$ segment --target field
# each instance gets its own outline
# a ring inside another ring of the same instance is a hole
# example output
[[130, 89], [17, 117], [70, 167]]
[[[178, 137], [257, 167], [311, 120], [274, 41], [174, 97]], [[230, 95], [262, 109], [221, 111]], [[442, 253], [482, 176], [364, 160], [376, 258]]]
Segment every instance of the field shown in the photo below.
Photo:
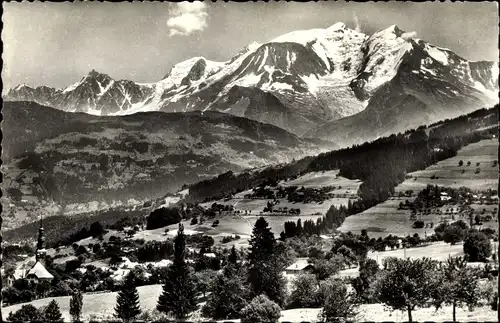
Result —
[[[405, 312], [396, 311], [392, 312], [388, 310], [381, 304], [368, 304], [359, 306], [358, 313], [354, 321], [385, 322], [383, 321], [402, 322], [409, 321]], [[280, 322], [318, 322], [318, 315], [322, 309], [319, 308], [304, 308], [300, 309], [285, 310], [281, 312]], [[438, 322], [451, 321], [452, 315], [452, 310], [449, 305], [437, 311], [433, 308], [423, 309], [418, 309], [412, 312], [413, 321], [431, 321]], [[493, 311], [487, 307], [479, 307], [471, 312], [465, 309], [457, 308], [456, 315], [457, 321], [478, 321], [476, 322], [496, 321], [497, 316], [497, 312]]]
[[[252, 233], [253, 225], [259, 216], [243, 216], [230, 215], [226, 216], [219, 216], [202, 224], [191, 225], [189, 220], [180, 222], [184, 225], [184, 232], [187, 234], [204, 233], [212, 237], [218, 244], [224, 236], [239, 235], [241, 238], [226, 244], [230, 247], [234, 244], [237, 248], [248, 246], [248, 240]], [[296, 221], [300, 218], [303, 221], [310, 219], [315, 221], [322, 216], [317, 215], [303, 215], [299, 216], [265, 216], [268, 223], [277, 238], [282, 231], [284, 222], [289, 221]], [[178, 228], [178, 224], [174, 224], [167, 227], [170, 231], [165, 235], [165, 228], [161, 228], [153, 230], [147, 230], [139, 232], [134, 235], [134, 239], [156, 240], [161, 241], [175, 236]], [[216, 227], [211, 226], [214, 220], [219, 220], [220, 224]]]
[[[84, 294], [83, 301], [83, 320], [87, 321], [91, 319], [97, 320], [110, 319], [116, 302], [116, 292], [111, 293], [91, 294]], [[392, 312], [388, 310], [381, 304], [361, 305], [355, 320], [377, 322], [387, 321], [402, 322], [407, 321], [407, 314], [403, 312], [397, 311]], [[281, 315], [280, 322], [299, 322], [304, 321], [313, 322], [317, 322], [321, 308], [301, 308], [303, 309], [282, 310]], [[477, 307], [474, 311], [470, 312], [465, 309], [457, 308], [457, 321], [495, 321], [498, 313], [487, 307]], [[452, 309], [448, 306], [436, 311], [432, 308], [415, 310], [412, 314], [414, 321], [451, 321]], [[141, 308], [150, 311], [154, 309], [161, 291], [161, 285], [151, 285], [147, 286], [138, 287]], [[29, 303], [37, 307], [46, 306], [53, 298], [58, 302], [65, 322], [70, 321], [69, 308], [69, 304], [70, 296], [64, 297], [48, 298], [36, 300]], [[12, 311], [18, 310], [24, 303], [2, 308], [2, 312], [5, 318]], [[223, 322], [238, 322], [241, 320], [224, 320]]]
[[399, 249], [380, 252], [374, 252], [372, 251], [368, 252], [368, 258], [376, 260], [379, 265], [382, 265], [383, 259], [391, 257], [402, 258], [412, 258], [420, 258], [427, 257], [431, 258], [435, 260], [442, 261], [447, 259], [449, 255], [454, 256], [459, 256], [463, 255], [463, 247], [462, 243], [458, 243], [454, 245], [452, 245], [442, 242], [438, 242], [427, 246], [403, 249]]
[[[357, 199], [357, 191], [362, 182], [358, 180], [350, 180], [344, 177], [338, 176], [339, 170], [319, 172], [312, 172], [293, 180], [280, 182], [277, 184], [284, 187], [295, 186], [309, 188], [319, 188], [327, 186], [336, 186], [330, 193], [342, 196], [326, 200], [320, 203], [295, 203], [289, 202], [285, 199], [279, 199], [279, 207], [300, 208], [302, 215], [311, 215], [320, 213], [324, 215], [331, 205], [347, 205], [349, 199]], [[201, 204], [203, 207], [208, 207], [215, 202], [226, 205], [233, 205], [235, 211], [248, 212], [252, 214], [260, 214], [266, 206], [269, 200], [265, 199], [251, 199], [243, 197], [253, 191], [251, 189], [234, 195], [230, 200], [223, 200], [213, 201]]]
[[[434, 229], [414, 229], [410, 220], [411, 210], [398, 210], [399, 203], [414, 199], [415, 195], [429, 184], [457, 188], [465, 186], [475, 191], [484, 191], [488, 189], [496, 190], [498, 186], [498, 167], [493, 167], [493, 160], [498, 159], [498, 142], [494, 140], [484, 140], [465, 147], [459, 151], [456, 157], [444, 160], [421, 171], [410, 173], [411, 177], [407, 179], [395, 188], [396, 194], [410, 190], [414, 192], [412, 197], [394, 197], [361, 213], [347, 218], [339, 230], [346, 232], [350, 231], [358, 233], [363, 229], [367, 229], [370, 236], [377, 237], [391, 234], [400, 235], [405, 235], [417, 233], [422, 237], [434, 233]], [[435, 226], [441, 221], [442, 214], [430, 214], [419, 217], [426, 223], [433, 222]], [[486, 209], [489, 213], [497, 205], [484, 205], [474, 204], [470, 207], [477, 209]], [[492, 221], [483, 225], [483, 227], [498, 227], [498, 222]], [[480, 174], [474, 174], [478, 161], [480, 165]], [[460, 159], [464, 161], [464, 166], [459, 166]], [[465, 166], [469, 160], [472, 166]], [[462, 169], [467, 170], [462, 175]], [[431, 179], [434, 174], [437, 178]], [[448, 208], [453, 206], [445, 206]]]
[[[102, 319], [109, 315], [113, 314], [114, 306], [115, 308], [117, 292], [109, 292], [111, 293], [89, 294], [83, 294], [83, 307], [82, 312], [83, 320], [98, 319], [96, 320]], [[141, 309], [154, 309], [157, 301], [162, 289], [160, 285], [150, 285], [148, 286], [141, 286], [137, 288], [139, 293]], [[71, 321], [71, 318], [69, 314], [69, 304], [71, 296], [65, 296], [63, 297], [47, 298], [36, 300], [29, 303], [38, 308], [42, 306], [46, 306], [54, 298], [59, 304], [62, 315], [65, 322]], [[18, 304], [2, 308], [2, 313], [6, 318], [10, 311], [17, 311], [23, 304]]]
[[[204, 233], [214, 238], [218, 244], [224, 236], [239, 235], [240, 239], [231, 242], [226, 245], [230, 246], [243, 247], [248, 246], [248, 240], [251, 236], [254, 223], [261, 215], [265, 217], [277, 238], [283, 229], [283, 225], [287, 220], [296, 222], [299, 218], [303, 221], [310, 219], [314, 221], [324, 215], [332, 204], [338, 205], [347, 203], [349, 199], [357, 198], [357, 191], [361, 182], [357, 180], [351, 180], [338, 176], [339, 170], [334, 171], [318, 172], [309, 173], [296, 179], [288, 181], [282, 181], [278, 184], [284, 187], [295, 185], [299, 187], [303, 186], [307, 188], [320, 188], [326, 186], [335, 186], [331, 193], [343, 196], [326, 200], [321, 203], [292, 203], [284, 199], [280, 199], [279, 207], [300, 208], [302, 215], [267, 215], [261, 211], [267, 206], [268, 199], [253, 199], [245, 198], [244, 195], [251, 193], [251, 189], [234, 195], [231, 199], [213, 201], [200, 204], [207, 209], [214, 203], [227, 205], [233, 205], [235, 211], [239, 211], [244, 215], [234, 214], [215, 217], [202, 224], [191, 225], [189, 220], [182, 222], [186, 234]], [[165, 235], [165, 228], [141, 231], [134, 235], [134, 239], [155, 240], [161, 241], [175, 236], [179, 224], [174, 224], [167, 227], [170, 231]], [[219, 220], [219, 226], [211, 227], [214, 220]]]
[[[285, 187], [292, 186], [303, 186], [307, 188], [320, 188], [326, 186], [336, 186], [337, 188], [331, 192], [338, 194], [357, 194], [357, 191], [362, 181], [356, 180], [351, 180], [338, 175], [340, 170], [330, 170], [332, 171], [314, 172], [308, 173], [293, 180], [286, 181], [282, 181], [278, 184]], [[341, 185], [341, 190], [337, 187]]]
[[[458, 188], [464, 186], [476, 191], [485, 191], [489, 189], [498, 189], [498, 166], [493, 167], [493, 161], [498, 159], [498, 139], [488, 139], [463, 147], [455, 157], [444, 160], [423, 170], [411, 173], [413, 178], [405, 181], [397, 187], [396, 192], [408, 190], [414, 190], [415, 192], [424, 188], [428, 184]], [[481, 168], [479, 174], [474, 174], [477, 167]], [[464, 162], [464, 166], [459, 166], [460, 159]], [[471, 166], [466, 165], [470, 160]], [[431, 179], [434, 174], [437, 178]], [[476, 166], [477, 162], [481, 165]], [[465, 170], [464, 174], [461, 170]]]

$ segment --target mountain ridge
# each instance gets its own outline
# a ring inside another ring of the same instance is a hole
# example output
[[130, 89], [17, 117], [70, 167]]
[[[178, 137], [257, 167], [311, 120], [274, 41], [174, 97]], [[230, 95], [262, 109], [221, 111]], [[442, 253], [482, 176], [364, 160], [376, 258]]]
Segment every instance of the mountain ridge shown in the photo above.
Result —
[[[175, 64], [161, 81], [150, 83], [139, 83], [123, 80], [115, 81], [107, 75], [92, 71], [80, 81], [61, 90], [46, 87], [32, 88], [26, 86], [11, 89], [6, 96], [6, 100], [30, 100], [67, 111], [104, 115], [121, 115], [144, 111], [182, 112], [197, 110], [204, 111], [215, 110], [273, 124], [299, 136], [311, 136], [334, 141], [339, 133], [318, 135], [314, 130], [331, 128], [342, 123], [344, 118], [352, 117], [383, 101], [385, 105], [379, 107], [379, 115], [392, 108], [387, 97], [382, 99], [380, 89], [405, 74], [405, 81], [411, 73], [422, 75], [412, 80], [419, 83], [409, 89], [409, 85], [399, 95], [414, 94], [418, 97], [427, 97], [416, 105], [424, 104], [429, 107], [426, 111], [446, 111], [423, 116], [420, 120], [438, 121], [449, 116], [448, 112], [458, 106], [471, 105], [470, 109], [460, 109], [461, 113], [466, 113], [498, 102], [498, 64], [490, 61], [469, 62], [448, 49], [435, 46], [416, 38], [394, 24], [369, 36], [349, 28], [341, 21], [327, 28], [294, 31], [280, 36], [262, 44], [253, 43], [242, 49], [237, 55], [225, 62], [215, 62], [199, 56]], [[458, 103], [449, 105], [438, 97], [456, 97]], [[264, 98], [272, 103], [269, 112], [259, 98]], [[433, 88], [437, 84], [442, 85], [444, 94], [437, 93]], [[346, 138], [341, 144], [347, 146], [358, 141]], [[366, 137], [359, 140], [371, 140], [376, 138]], [[391, 98], [397, 94], [387, 94]]]
[[2, 153], [4, 181], [3, 189], [8, 193], [2, 204], [6, 213], [5, 224], [31, 218], [43, 212], [47, 215], [72, 214], [89, 210], [100, 210], [119, 205], [141, 205], [147, 200], [178, 190], [185, 184], [212, 177], [227, 171], [240, 171], [280, 163], [326, 150], [320, 140], [312, 141], [300, 138], [276, 126], [216, 111], [178, 113], [146, 112], [123, 116], [95, 116], [83, 113], [70, 113], [28, 102], [5, 102], [2, 112], [4, 119], [2, 126], [4, 136]]

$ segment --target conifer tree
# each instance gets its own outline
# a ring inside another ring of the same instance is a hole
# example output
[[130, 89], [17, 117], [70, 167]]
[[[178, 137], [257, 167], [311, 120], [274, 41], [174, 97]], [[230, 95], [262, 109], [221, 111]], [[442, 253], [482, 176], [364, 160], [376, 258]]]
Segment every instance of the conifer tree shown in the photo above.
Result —
[[30, 304], [26, 304], [28, 305], [23, 305], [19, 310], [14, 313], [10, 312], [7, 318], [8, 321], [42, 321], [43, 317], [42, 313], [35, 307]]
[[45, 321], [54, 322], [61, 322], [63, 321], [62, 316], [58, 303], [54, 300], [52, 300], [45, 309], [43, 313], [43, 316]]
[[276, 241], [274, 235], [271, 231], [266, 220], [261, 216], [255, 223], [250, 241], [249, 265], [248, 274], [248, 280], [253, 298], [264, 293], [271, 300], [281, 306], [284, 304], [285, 286], [285, 282], [275, 256], [275, 250]]
[[297, 222], [296, 230], [297, 232], [297, 236], [301, 237], [299, 236], [301, 236], [303, 232], [301, 231], [303, 231], [302, 226], [301, 219], [299, 218]]
[[236, 270], [230, 265], [221, 273], [216, 276], [210, 286], [210, 294], [202, 310], [203, 315], [217, 320], [222, 319], [226, 319], [237, 318], [241, 311], [247, 304], [246, 299], [248, 293], [244, 281], [242, 281]]
[[235, 245], [232, 246], [229, 257], [229, 263], [235, 265], [237, 262], [238, 258], [237, 253], [235, 247]]
[[194, 282], [188, 267], [185, 261], [185, 244], [186, 244], [183, 225], [179, 224], [178, 234], [177, 235], [174, 242], [174, 259], [173, 263], [169, 268], [167, 274], [166, 281], [163, 287], [163, 291], [159, 298], [157, 305], [158, 312], [159, 311], [166, 314], [171, 314], [178, 319], [184, 318], [191, 312], [197, 309], [196, 300], [196, 294]]
[[77, 293], [73, 294], [72, 298], [70, 300], [70, 314], [73, 320], [74, 321], [79, 322], [81, 318], [82, 309], [83, 305], [83, 295], [78, 291]]
[[121, 319], [125, 322], [129, 322], [134, 320], [138, 316], [141, 314], [141, 311], [139, 303], [139, 295], [137, 290], [135, 286], [135, 276], [132, 271], [126, 277], [121, 289], [117, 296], [117, 303], [115, 309], [115, 316]]

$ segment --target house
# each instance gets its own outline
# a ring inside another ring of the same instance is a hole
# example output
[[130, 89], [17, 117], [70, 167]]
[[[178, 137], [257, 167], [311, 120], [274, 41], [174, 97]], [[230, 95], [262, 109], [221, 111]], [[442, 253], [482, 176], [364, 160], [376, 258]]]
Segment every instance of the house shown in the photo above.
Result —
[[110, 276], [113, 280], [118, 281], [120, 281], [124, 279], [130, 272], [130, 269], [118, 269]]
[[52, 274], [50, 274], [40, 261], [37, 261], [33, 267], [27, 272], [26, 277], [26, 278], [30, 280], [34, 280], [39, 282], [42, 281], [46, 281], [51, 282], [54, 277]]
[[449, 196], [448, 195], [446, 192], [441, 192], [440, 194], [440, 198], [442, 201], [446, 201], [451, 200], [451, 197]]
[[285, 269], [285, 273], [288, 275], [296, 275], [300, 273], [309, 272], [314, 268], [312, 264], [308, 262], [308, 258], [298, 258], [294, 263], [286, 268]]
[[167, 267], [169, 266], [173, 263], [171, 260], [165, 259], [160, 260], [162, 261], [156, 262], [149, 262], [143, 263], [144, 268], [145, 267], [147, 267], [150, 265], [157, 268]]
[[14, 272], [7, 277], [7, 285], [12, 286], [15, 281], [22, 279], [26, 279], [34, 281], [46, 281], [51, 282], [54, 277], [44, 266], [40, 261], [36, 261], [33, 265], [33, 262], [24, 263], [15, 269]]
[[215, 253], [204, 253], [203, 256], [210, 258], [216, 258], [216, 257]]
[[14, 270], [14, 273], [10, 275], [7, 279], [7, 283], [10, 287], [14, 282], [15, 280], [22, 279], [26, 279], [34, 281], [44, 281], [51, 282], [54, 276], [48, 272], [44, 265], [44, 258], [46, 254], [46, 250], [44, 246], [44, 231], [41, 218], [35, 259], [35, 263], [26, 262]]
[[140, 264], [137, 262], [133, 262], [127, 257], [121, 257], [121, 261], [120, 268], [125, 269], [132, 269], [136, 267], [136, 266]]

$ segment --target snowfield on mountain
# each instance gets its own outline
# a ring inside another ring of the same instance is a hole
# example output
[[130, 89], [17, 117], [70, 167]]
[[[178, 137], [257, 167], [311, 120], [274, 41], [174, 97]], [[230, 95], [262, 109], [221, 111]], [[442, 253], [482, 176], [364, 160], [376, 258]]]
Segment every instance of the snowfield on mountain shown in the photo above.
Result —
[[36, 88], [20, 85], [10, 90], [5, 100], [30, 100], [66, 111], [105, 115], [121, 115], [147, 111], [183, 112], [196, 110], [203, 111], [215, 110], [275, 125], [297, 135], [332, 140], [344, 147], [447, 118], [452, 118], [498, 102], [498, 64], [488, 61], [471, 62], [457, 55], [448, 49], [438, 47], [416, 38], [393, 25], [370, 36], [351, 29], [340, 21], [325, 29], [298, 30], [278, 37], [263, 44], [252, 43], [226, 62], [215, 62], [202, 57], [195, 57], [179, 63], [172, 67], [162, 80], [148, 84], [122, 80], [116, 81], [109, 76], [93, 70], [78, 82], [62, 90], [41, 86]]

